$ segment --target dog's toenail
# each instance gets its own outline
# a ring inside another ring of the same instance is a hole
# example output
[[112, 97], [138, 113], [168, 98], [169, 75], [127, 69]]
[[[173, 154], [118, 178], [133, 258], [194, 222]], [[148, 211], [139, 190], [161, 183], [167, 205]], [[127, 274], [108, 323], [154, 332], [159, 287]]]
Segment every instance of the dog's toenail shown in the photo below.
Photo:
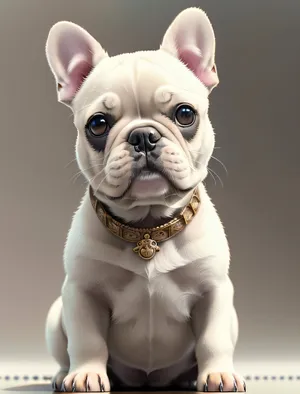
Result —
[[90, 385], [89, 387], [88, 377], [87, 377], [85, 382], [86, 392], [90, 391]]
[[72, 392], [76, 392], [76, 382], [74, 381], [72, 385]]
[[208, 386], [207, 381], [204, 385], [204, 389], [203, 390], [204, 392], [208, 392]]
[[62, 392], [66, 392], [65, 382], [63, 381], [61, 386], [61, 390]]
[[234, 392], [237, 392], [238, 390], [236, 381], [234, 379]]
[[219, 391], [222, 392], [223, 392], [223, 383], [221, 382], [219, 386]]
[[243, 385], [244, 389], [244, 392], [246, 392], [246, 383], [245, 381]]
[[105, 388], [102, 382], [101, 383], [101, 379], [99, 375], [98, 377], [98, 383], [100, 387], [100, 392], [105, 392]]

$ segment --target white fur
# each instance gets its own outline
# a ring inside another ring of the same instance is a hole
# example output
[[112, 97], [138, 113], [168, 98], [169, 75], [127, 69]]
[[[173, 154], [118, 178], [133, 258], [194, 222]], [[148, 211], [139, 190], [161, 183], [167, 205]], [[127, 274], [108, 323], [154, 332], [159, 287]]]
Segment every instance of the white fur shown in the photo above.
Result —
[[[146, 375], [153, 386], [165, 385], [198, 362], [198, 389], [201, 390], [209, 374], [220, 377], [209, 381], [209, 389], [213, 390], [223, 377], [226, 389], [234, 372], [233, 354], [238, 334], [237, 318], [233, 304], [233, 288], [228, 275], [230, 257], [228, 245], [222, 224], [202, 182], [207, 174], [207, 166], [214, 147], [214, 134], [208, 115], [208, 93], [218, 82], [214, 61], [215, 42], [212, 27], [203, 11], [193, 8], [182, 12], [167, 31], [160, 50], [121, 55], [110, 58], [98, 43], [81, 28], [67, 22], [58, 23], [50, 31], [47, 46], [47, 56], [54, 75], [61, 84], [59, 99], [72, 108], [78, 133], [76, 152], [78, 164], [101, 201], [109, 206], [111, 211], [127, 223], [161, 223], [187, 204], [193, 191], [180, 192], [193, 185], [199, 188], [201, 199], [200, 209], [194, 219], [181, 233], [160, 245], [161, 249], [151, 261], [145, 263], [132, 250], [133, 245], [111, 235], [98, 219], [91, 205], [87, 191], [73, 219], [66, 243], [64, 255], [65, 280], [61, 296], [50, 309], [47, 321], [47, 344], [50, 352], [60, 364], [61, 370], [56, 379], [66, 376], [65, 385], [67, 390], [75, 379], [78, 389], [87, 373], [91, 389], [99, 390], [93, 374], [100, 375], [107, 391], [110, 387], [106, 370], [109, 357], [113, 370], [125, 383], [140, 386]], [[170, 183], [157, 175], [140, 177], [126, 193], [134, 164], [126, 139], [132, 129], [149, 125], [160, 131], [164, 145], [158, 158], [168, 179], [172, 179], [179, 192], [169, 197]], [[118, 121], [109, 134], [104, 152], [95, 152], [89, 145], [84, 133], [85, 122], [94, 112], [112, 110]], [[189, 102], [198, 110], [200, 121], [196, 135], [190, 142], [186, 141], [175, 124], [162, 114], [178, 102]], [[83, 83], [73, 71], [74, 67], [89, 71]], [[124, 197], [112, 201], [111, 197], [119, 197], [126, 192]], [[241, 382], [236, 374], [239, 389]]]

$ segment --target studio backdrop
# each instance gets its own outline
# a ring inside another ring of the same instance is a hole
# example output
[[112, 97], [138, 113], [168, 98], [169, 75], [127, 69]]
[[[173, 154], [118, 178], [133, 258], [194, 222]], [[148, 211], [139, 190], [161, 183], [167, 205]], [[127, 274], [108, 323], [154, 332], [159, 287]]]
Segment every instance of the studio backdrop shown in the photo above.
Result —
[[56, 21], [68, 20], [81, 25], [97, 38], [110, 54], [158, 48], [167, 27], [180, 11], [191, 6], [201, 7], [207, 12], [216, 33], [216, 62], [221, 82], [210, 96], [210, 116], [216, 135], [216, 148], [210, 164], [211, 173], [205, 183], [225, 227], [231, 250], [231, 277], [235, 287], [235, 303], [239, 318], [240, 333], [235, 360], [241, 373], [293, 373], [300, 370], [300, 226], [300, 170], [299, 159], [300, 131], [299, 127], [300, 53], [298, 42], [300, 35], [300, 2], [296, 0], [213, 1], [209, 0], [63, 0], [0, 0], [0, 73], [1, 77], [0, 104], [1, 137], [0, 142], [0, 176], [1, 182], [0, 205], [0, 374], [44, 373], [51, 374], [56, 370], [56, 365], [46, 350], [44, 335], [45, 319], [50, 305], [60, 292], [64, 277], [62, 257], [64, 244], [72, 217], [85, 191], [86, 184], [76, 165], [74, 150], [76, 132], [70, 110], [57, 102], [54, 79], [46, 63], [45, 44], [49, 30]]

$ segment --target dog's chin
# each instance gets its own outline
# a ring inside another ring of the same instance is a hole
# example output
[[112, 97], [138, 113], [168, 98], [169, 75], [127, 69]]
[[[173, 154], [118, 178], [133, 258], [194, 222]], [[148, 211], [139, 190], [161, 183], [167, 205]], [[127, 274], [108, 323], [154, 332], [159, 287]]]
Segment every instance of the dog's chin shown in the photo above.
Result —
[[131, 186], [128, 192], [130, 197], [136, 199], [150, 199], [154, 197], [163, 197], [169, 192], [170, 188], [170, 184], [166, 178], [159, 173], [155, 173], [148, 171], [143, 171], [132, 181]]

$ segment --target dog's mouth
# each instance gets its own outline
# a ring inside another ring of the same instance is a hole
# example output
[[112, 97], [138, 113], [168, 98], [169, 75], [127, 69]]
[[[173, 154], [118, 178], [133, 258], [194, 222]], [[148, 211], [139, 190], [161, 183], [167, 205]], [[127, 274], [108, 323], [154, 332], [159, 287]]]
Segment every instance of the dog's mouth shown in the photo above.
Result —
[[143, 169], [132, 181], [130, 189], [130, 193], [132, 197], [139, 198], [147, 198], [155, 196], [160, 196], [165, 194], [168, 192], [170, 185], [167, 179], [160, 172], [156, 171], [151, 171], [147, 169]]
[[142, 180], [148, 180], [150, 181], [157, 178], [163, 176], [157, 171], [151, 171], [150, 169], [144, 168], [146, 169], [142, 169], [136, 177], [135, 179]]

